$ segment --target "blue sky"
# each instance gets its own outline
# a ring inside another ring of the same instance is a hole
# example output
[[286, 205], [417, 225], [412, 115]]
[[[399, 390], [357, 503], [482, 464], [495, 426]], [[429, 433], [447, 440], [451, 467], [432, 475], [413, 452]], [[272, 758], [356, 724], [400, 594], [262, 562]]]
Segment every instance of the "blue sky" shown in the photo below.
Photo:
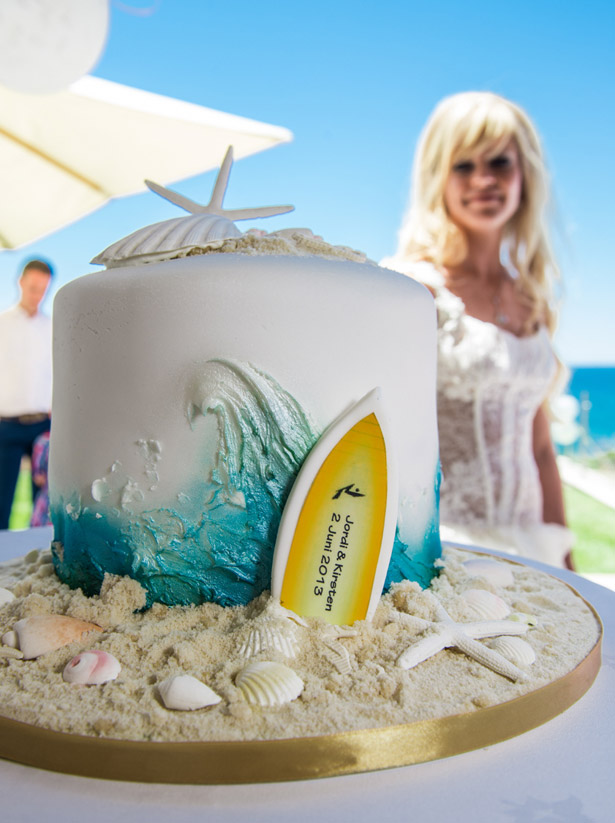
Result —
[[[329, 241], [357, 247], [376, 260], [394, 251], [397, 229], [406, 204], [412, 156], [420, 129], [435, 104], [445, 95], [469, 89], [491, 90], [517, 101], [531, 114], [543, 138], [553, 182], [555, 208], [555, 243], [563, 274], [563, 307], [556, 345], [567, 364], [615, 364], [615, 298], [613, 205], [615, 166], [612, 161], [615, 112], [614, 69], [615, 5], [609, 0], [589, 0], [582, 6], [547, 0], [521, 0], [513, 4], [447, 0], [390, 2], [253, 2], [211, 3], [206, 0], [112, 0], [110, 33], [105, 51], [92, 73], [103, 78], [289, 128], [295, 134], [294, 142], [235, 163], [230, 181], [225, 207], [292, 202], [296, 213], [259, 222], [266, 229], [306, 225]], [[149, 193], [116, 201], [70, 227], [20, 250], [0, 253], [0, 309], [15, 301], [14, 276], [24, 257], [44, 255], [56, 263], [57, 285], [94, 269], [87, 262], [106, 246], [144, 224], [179, 215], [178, 210]], [[215, 174], [210, 172], [174, 186], [192, 199], [208, 201]]]

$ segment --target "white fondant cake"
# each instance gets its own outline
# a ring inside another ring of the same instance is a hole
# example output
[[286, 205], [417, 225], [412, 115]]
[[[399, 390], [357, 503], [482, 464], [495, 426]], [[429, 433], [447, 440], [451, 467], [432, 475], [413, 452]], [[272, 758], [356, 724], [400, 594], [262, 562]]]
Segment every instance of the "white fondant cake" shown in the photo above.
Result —
[[[305, 232], [247, 236], [206, 216], [143, 229], [100, 255], [110, 270], [80, 278], [59, 291], [54, 306], [54, 386], [50, 486], [55, 535], [52, 553], [34, 551], [18, 562], [0, 565], [0, 755], [31, 765], [98, 777], [173, 782], [240, 782], [322, 776], [412, 763], [467, 751], [525, 731], [564, 710], [588, 688], [599, 667], [601, 627], [592, 609], [566, 584], [524, 566], [448, 549], [440, 574], [427, 589], [441, 552], [437, 511], [439, 473], [435, 405], [435, 309], [428, 290], [408, 278], [362, 261], [350, 250], [332, 248]], [[282, 510], [298, 471], [322, 431], [374, 388], [387, 410], [387, 448], [395, 448], [399, 478], [397, 527], [387, 583], [392, 584], [372, 616], [347, 627], [328, 624], [318, 615], [299, 617], [262, 591], [270, 586], [272, 554]]]
[[399, 515], [388, 582], [410, 577], [427, 586], [440, 553], [437, 510], [438, 460], [435, 402], [436, 328], [434, 302], [426, 289], [408, 278], [360, 260], [358, 253], [331, 247], [304, 231], [242, 236], [228, 220], [227, 240], [221, 239], [220, 219], [207, 214], [143, 229], [96, 258], [114, 268], [77, 279], [60, 290], [54, 302], [54, 389], [50, 465], [50, 500], [55, 531], [54, 558], [60, 579], [91, 594], [98, 592], [105, 572], [134, 576], [148, 591], [148, 602], [195, 603], [212, 600], [223, 605], [246, 603], [269, 586], [273, 548], [282, 508], [301, 463], [324, 429], [361, 397], [378, 385], [389, 417], [399, 470]]

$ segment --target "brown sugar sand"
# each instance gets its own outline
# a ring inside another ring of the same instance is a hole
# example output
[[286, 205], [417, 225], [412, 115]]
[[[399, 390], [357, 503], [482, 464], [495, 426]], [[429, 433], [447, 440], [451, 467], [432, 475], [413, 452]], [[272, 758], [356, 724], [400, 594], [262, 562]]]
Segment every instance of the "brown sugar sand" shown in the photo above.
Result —
[[[599, 637], [600, 626], [592, 610], [566, 583], [520, 564], [498, 560], [513, 572], [514, 583], [504, 586], [471, 576], [463, 563], [477, 554], [448, 548], [438, 577], [425, 592], [415, 582], [396, 583], [382, 599], [372, 623], [362, 621], [342, 630], [312, 618], [300, 625], [276, 612], [266, 592], [245, 607], [224, 608], [213, 604], [173, 608], [157, 604], [144, 612], [145, 595], [137, 581], [107, 575], [99, 596], [89, 598], [57, 580], [49, 551], [34, 551], [19, 561], [0, 564], [0, 585], [13, 593], [16, 598], [0, 606], [0, 636], [10, 631], [18, 620], [34, 615], [61, 614], [96, 623], [103, 631], [86, 635], [79, 641], [27, 661], [18, 649], [0, 645], [0, 715], [61, 732], [144, 741], [198, 741], [272, 739], [306, 736], [388, 726], [476, 710], [514, 699], [565, 675], [587, 656]], [[511, 618], [531, 625], [523, 638], [535, 652], [536, 661], [523, 667], [527, 677], [516, 682], [488, 668], [457, 649], [444, 649], [408, 671], [397, 665], [401, 653], [438, 628], [428, 623], [435, 620], [441, 603], [453, 620], [463, 623], [480, 620], [462, 593], [481, 588], [499, 596], [509, 606]], [[280, 661], [302, 678], [304, 689], [296, 700], [272, 707], [251, 704], [236, 683], [237, 675], [254, 660]], [[90, 648], [111, 652], [122, 664], [118, 678], [102, 685], [77, 685], [63, 681], [63, 669], [75, 655]], [[164, 706], [158, 684], [175, 674], [190, 674], [207, 685], [222, 699], [215, 705], [192, 711], [170, 710]], [[276, 627], [285, 629], [285, 639], [271, 643]]]

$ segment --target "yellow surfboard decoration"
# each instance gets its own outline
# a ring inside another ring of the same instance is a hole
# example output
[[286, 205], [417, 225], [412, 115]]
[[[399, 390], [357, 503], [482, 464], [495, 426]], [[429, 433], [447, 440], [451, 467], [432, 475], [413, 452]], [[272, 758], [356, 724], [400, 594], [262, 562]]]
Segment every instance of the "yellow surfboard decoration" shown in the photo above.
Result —
[[296, 479], [283, 513], [273, 558], [272, 593], [285, 607], [302, 616], [320, 617], [333, 624], [346, 625], [362, 619], [371, 619], [381, 595], [393, 545], [397, 518], [397, 481], [387, 419], [382, 406], [380, 389], [374, 389], [327, 429], [309, 454]]

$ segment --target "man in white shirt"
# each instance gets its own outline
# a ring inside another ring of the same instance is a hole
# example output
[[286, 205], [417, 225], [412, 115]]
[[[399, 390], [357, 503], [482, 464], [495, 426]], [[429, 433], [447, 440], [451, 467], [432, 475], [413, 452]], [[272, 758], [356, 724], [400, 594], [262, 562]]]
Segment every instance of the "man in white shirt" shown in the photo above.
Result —
[[19, 278], [20, 300], [18, 304], [0, 314], [0, 529], [7, 528], [22, 456], [31, 456], [33, 441], [50, 427], [51, 393], [51, 320], [38, 309], [48, 289], [52, 275], [52, 268], [44, 261], [32, 260], [27, 262]]

